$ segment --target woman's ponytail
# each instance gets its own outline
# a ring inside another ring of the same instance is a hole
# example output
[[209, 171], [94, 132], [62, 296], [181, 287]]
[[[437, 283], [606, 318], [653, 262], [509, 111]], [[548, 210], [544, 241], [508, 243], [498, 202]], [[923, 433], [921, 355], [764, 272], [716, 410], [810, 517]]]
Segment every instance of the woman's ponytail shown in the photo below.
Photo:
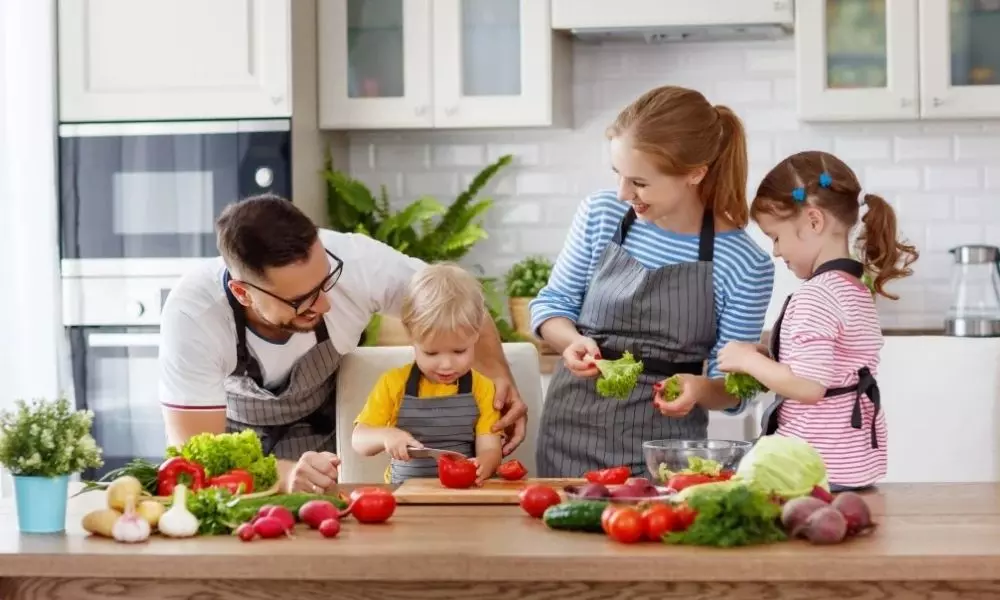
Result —
[[749, 210], [746, 195], [748, 176], [747, 142], [743, 124], [737, 115], [727, 106], [717, 105], [715, 109], [719, 117], [722, 130], [719, 154], [715, 161], [709, 165], [708, 172], [700, 188], [704, 203], [712, 208], [716, 215], [721, 215], [734, 226], [740, 228], [746, 227], [749, 221]]
[[864, 200], [867, 210], [862, 219], [863, 226], [857, 242], [866, 273], [871, 274], [875, 293], [894, 300], [899, 297], [885, 291], [884, 287], [889, 281], [913, 275], [910, 266], [920, 255], [914, 246], [898, 241], [897, 223], [895, 212], [886, 200], [876, 194], [865, 194]]

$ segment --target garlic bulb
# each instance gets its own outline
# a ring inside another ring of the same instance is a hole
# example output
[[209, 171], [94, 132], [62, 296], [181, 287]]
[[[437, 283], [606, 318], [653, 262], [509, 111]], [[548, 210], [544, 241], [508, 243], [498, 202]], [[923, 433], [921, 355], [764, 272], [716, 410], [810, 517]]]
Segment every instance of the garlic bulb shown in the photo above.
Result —
[[151, 529], [149, 523], [137, 514], [135, 510], [135, 496], [129, 496], [126, 500], [126, 511], [116, 521], [112, 529], [112, 537], [117, 541], [127, 543], [137, 543], [146, 541], [150, 537]]
[[187, 487], [179, 483], [174, 490], [172, 505], [159, 519], [158, 528], [161, 534], [175, 538], [191, 537], [197, 534], [200, 521], [186, 508], [186, 497]]

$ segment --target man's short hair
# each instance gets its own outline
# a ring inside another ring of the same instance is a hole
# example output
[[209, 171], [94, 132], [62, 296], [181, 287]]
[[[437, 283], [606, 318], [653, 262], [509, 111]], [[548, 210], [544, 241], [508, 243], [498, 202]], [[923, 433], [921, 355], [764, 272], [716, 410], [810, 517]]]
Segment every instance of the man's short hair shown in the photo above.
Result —
[[315, 224], [291, 202], [276, 195], [269, 193], [250, 197], [227, 205], [216, 221], [217, 243], [218, 249], [229, 269], [240, 277], [245, 278], [252, 275], [260, 279], [265, 279], [265, 270], [305, 261], [318, 238], [318, 230]]

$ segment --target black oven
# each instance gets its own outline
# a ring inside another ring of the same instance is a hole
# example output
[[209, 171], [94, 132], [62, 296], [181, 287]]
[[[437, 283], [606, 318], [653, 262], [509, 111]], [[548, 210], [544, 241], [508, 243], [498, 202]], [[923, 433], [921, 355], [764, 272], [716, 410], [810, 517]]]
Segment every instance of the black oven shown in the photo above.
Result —
[[84, 124], [64, 124], [59, 127], [60, 221], [63, 276], [112, 276], [140, 272], [183, 272], [190, 261], [218, 256], [213, 223], [226, 204], [267, 191], [291, 200], [291, 167], [290, 120], [273, 120]]

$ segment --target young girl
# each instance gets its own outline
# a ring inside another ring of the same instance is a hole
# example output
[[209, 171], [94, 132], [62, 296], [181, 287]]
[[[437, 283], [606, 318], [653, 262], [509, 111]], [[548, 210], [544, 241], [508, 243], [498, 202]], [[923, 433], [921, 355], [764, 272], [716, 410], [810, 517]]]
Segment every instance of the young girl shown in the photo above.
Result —
[[[885, 414], [881, 410], [876, 376], [883, 340], [873, 294], [895, 299], [899, 298], [885, 290], [886, 282], [911, 275], [910, 265], [919, 257], [915, 247], [897, 241], [896, 217], [890, 205], [880, 196], [863, 192], [854, 172], [834, 155], [812, 150], [789, 156], [765, 176], [751, 205], [751, 216], [774, 243], [773, 256], [783, 258], [791, 271], [806, 282], [789, 298], [773, 328], [770, 352], [753, 344], [733, 342], [719, 352], [720, 370], [747, 373], [775, 392], [778, 401], [769, 408], [762, 424], [764, 435], [775, 434], [798, 437], [810, 443], [823, 456], [831, 486], [838, 490], [869, 487], [885, 476], [887, 466]], [[851, 258], [848, 236], [858, 221], [862, 207], [866, 210], [857, 244], [860, 261]], [[861, 281], [866, 274], [873, 279], [872, 290]]]
[[[712, 104], [697, 90], [665, 85], [646, 92], [619, 113], [607, 131], [610, 166], [617, 179], [617, 189], [598, 191], [580, 204], [548, 283], [531, 304], [533, 330], [562, 355], [546, 392], [536, 447], [538, 477], [580, 477], [589, 470], [626, 465], [637, 475], [647, 471], [641, 443], [659, 439], [706, 439], [709, 409], [739, 414], [747, 405], [726, 392], [715, 354], [726, 342], [759, 340], [773, 284], [773, 260], [748, 236], [747, 155], [744, 127], [730, 108]], [[627, 399], [605, 398], [596, 392], [594, 358], [617, 359], [627, 351], [644, 363], [644, 371]], [[668, 403], [653, 385], [677, 373], [682, 383], [681, 396]]]
[[371, 457], [385, 451], [392, 457], [386, 473], [386, 483], [400, 483], [411, 477], [438, 477], [434, 458], [412, 458], [409, 449], [426, 447], [459, 452], [477, 461], [477, 483], [491, 477], [502, 459], [500, 434], [490, 431], [501, 415], [493, 405], [495, 388], [492, 381], [472, 368], [475, 344], [487, 313], [480, 283], [468, 272], [453, 264], [431, 264], [415, 275], [404, 299], [401, 319], [413, 343], [416, 363], [392, 369], [381, 375], [356, 421], [352, 439], [354, 451]]

